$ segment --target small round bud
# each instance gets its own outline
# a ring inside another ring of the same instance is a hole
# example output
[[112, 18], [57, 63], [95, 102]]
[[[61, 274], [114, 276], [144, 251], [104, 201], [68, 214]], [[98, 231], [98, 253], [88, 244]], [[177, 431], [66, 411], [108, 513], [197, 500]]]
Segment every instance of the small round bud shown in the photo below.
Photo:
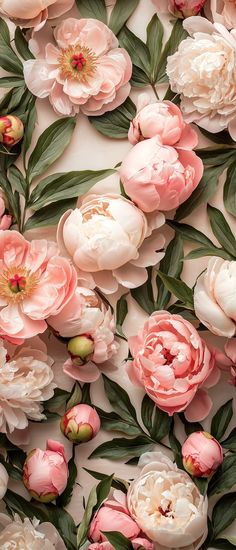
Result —
[[11, 115], [7, 115], [5, 116], [0, 116], [0, 142], [6, 146], [12, 146], [18, 143], [22, 138], [24, 134], [24, 128], [23, 124], [19, 118], [15, 116]]
[[208, 477], [212, 475], [223, 462], [223, 453], [222, 448], [218, 441], [208, 432], [200, 431], [191, 434], [186, 440], [182, 448], [182, 458], [184, 467], [189, 474], [198, 477]]
[[65, 437], [75, 444], [78, 444], [90, 441], [92, 439], [96, 436], [100, 428], [100, 420], [96, 410], [92, 407], [86, 404], [80, 404], [73, 407], [67, 411], [61, 419], [60, 428]]
[[69, 340], [67, 347], [69, 353], [74, 364], [80, 365], [84, 363], [91, 358], [92, 355], [94, 350], [94, 343], [91, 337], [85, 335], [81, 335], [73, 338]]

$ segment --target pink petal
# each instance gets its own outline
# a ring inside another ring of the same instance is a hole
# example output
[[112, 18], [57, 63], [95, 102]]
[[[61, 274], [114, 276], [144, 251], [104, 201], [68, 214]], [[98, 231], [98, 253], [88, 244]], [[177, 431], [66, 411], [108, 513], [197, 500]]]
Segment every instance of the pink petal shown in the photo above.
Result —
[[81, 382], [85, 383], [89, 383], [94, 382], [98, 379], [100, 375], [100, 371], [96, 365], [94, 363], [90, 362], [84, 365], [78, 366], [74, 366], [70, 358], [64, 363], [63, 367], [63, 371], [72, 378]]
[[205, 419], [208, 415], [212, 407], [212, 401], [208, 394], [205, 390], [201, 389], [199, 389], [191, 402], [188, 406], [185, 411], [185, 416], [188, 421], [191, 422], [201, 421]]

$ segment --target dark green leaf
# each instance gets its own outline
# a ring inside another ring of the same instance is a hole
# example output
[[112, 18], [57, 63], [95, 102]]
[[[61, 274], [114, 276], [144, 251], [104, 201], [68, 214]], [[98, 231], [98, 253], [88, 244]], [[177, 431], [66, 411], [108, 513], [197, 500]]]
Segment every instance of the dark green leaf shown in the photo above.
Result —
[[224, 191], [223, 198], [226, 211], [236, 217], [236, 190], [235, 186], [236, 176], [236, 159], [230, 166], [228, 169], [226, 180], [224, 187]]
[[125, 338], [122, 327], [126, 317], [128, 313], [128, 307], [127, 302], [125, 296], [127, 295], [123, 295], [117, 302], [116, 311], [116, 330], [117, 334], [121, 336], [123, 338]]
[[150, 83], [151, 75], [150, 77], [141, 69], [140, 68], [133, 65], [133, 68], [131, 80], [130, 82], [133, 87], [143, 88], [145, 86], [150, 85]]
[[10, 45], [10, 39], [11, 41], [9, 29], [7, 24], [5, 20], [1, 18], [0, 19], [0, 38], [1, 42], [3, 42], [8, 45]]
[[114, 475], [113, 473], [112, 475], [108, 476], [102, 480], [100, 482], [97, 486], [96, 490], [97, 496], [97, 501], [95, 506], [95, 510], [97, 510], [107, 498], [109, 495], [111, 488]]
[[[215, 246], [212, 242], [206, 235], [195, 228], [187, 224], [181, 223], [176, 222], [178, 221], [167, 220], [167, 224], [172, 228], [178, 233], [179, 233], [182, 238], [183, 239], [192, 242], [199, 243], [208, 247]], [[163, 271], [163, 268], [159, 270]]]
[[26, 40], [22, 31], [18, 26], [15, 31], [15, 35], [14, 39], [16, 48], [21, 57], [25, 60], [34, 59], [34, 56], [30, 50], [28, 44], [27, 40]]
[[84, 403], [90, 405], [92, 405], [91, 401], [90, 392], [90, 385], [89, 383], [85, 383], [83, 386], [82, 390], [82, 394], [80, 403]]
[[221, 145], [221, 146], [217, 147], [213, 147], [201, 149], [196, 150], [198, 156], [201, 158], [205, 166], [218, 166], [231, 163], [236, 156], [236, 149], [234, 148], [225, 147]]
[[133, 298], [134, 298], [141, 308], [149, 314], [151, 314], [155, 311], [156, 307], [154, 302], [154, 298], [152, 286], [152, 267], [148, 268], [148, 278], [146, 282], [144, 284], [137, 288], [133, 289], [131, 289], [131, 294]]
[[24, 87], [16, 87], [18, 88], [14, 88], [7, 93], [3, 98], [0, 103], [0, 108], [1, 116], [9, 114], [14, 112], [16, 108], [20, 105], [22, 105], [23, 99], [27, 93]]
[[150, 54], [150, 58], [151, 78], [153, 83], [155, 83], [157, 79], [159, 60], [162, 48], [162, 43], [164, 31], [163, 25], [155, 13], [147, 27], [147, 46]]
[[133, 439], [121, 438], [116, 438], [110, 441], [105, 442], [95, 449], [89, 457], [90, 458], [104, 458], [112, 460], [123, 459], [130, 456], [133, 457], [138, 457], [142, 455], [142, 454], [151, 450], [153, 446], [148, 437], [144, 436], [139, 436]]
[[130, 126], [130, 122], [134, 117], [136, 113], [136, 108], [131, 99], [129, 97], [123, 104], [114, 110], [108, 112], [103, 115], [99, 116], [95, 116], [89, 117], [91, 124], [95, 127], [97, 131], [111, 138], [120, 139], [127, 138], [128, 132]]
[[49, 509], [50, 517], [50, 521], [55, 525], [65, 543], [67, 550], [77, 550], [76, 541], [76, 526], [74, 521], [71, 515], [64, 509], [58, 507], [54, 505], [47, 505], [47, 509]]
[[[178, 279], [181, 274], [183, 266], [182, 259], [183, 261], [183, 245], [182, 240], [179, 235], [176, 235], [170, 242], [167, 247], [165, 255], [160, 264], [160, 271], [165, 274]], [[165, 309], [169, 302], [171, 294], [159, 276], [158, 276], [156, 281], [158, 290], [158, 295], [156, 305], [156, 309], [159, 310]]]
[[76, 3], [79, 10], [81, 16], [85, 18], [92, 18], [97, 19], [105, 23], [106, 25], [107, 21], [107, 17], [105, 1], [103, 0], [76, 0]]
[[124, 389], [115, 382], [107, 377], [108, 376], [103, 375], [104, 387], [107, 396], [111, 404], [115, 411], [119, 413], [123, 419], [134, 424], [134, 420], [137, 425], [138, 425], [136, 413], [134, 406], [133, 406], [127, 393]]
[[144, 425], [148, 431], [150, 433], [152, 429], [152, 424], [154, 409], [155, 405], [154, 403], [147, 394], [146, 394], [143, 399], [141, 407], [141, 414], [142, 420]]
[[22, 497], [18, 494], [8, 489], [4, 497], [4, 501], [8, 508], [12, 514], [18, 513], [21, 518], [28, 517], [32, 520], [35, 516], [41, 522], [50, 521], [49, 516], [48, 509], [44, 506], [36, 506], [33, 502], [29, 502]]
[[207, 494], [208, 486], [209, 479], [203, 478], [194, 477], [192, 478], [195, 484], [198, 488], [201, 494], [204, 496]]
[[75, 119], [71, 117], [67, 117], [58, 120], [48, 127], [39, 138], [37, 143], [29, 159], [28, 168], [28, 176], [30, 183], [35, 178], [45, 172], [49, 166], [51, 166], [61, 155], [70, 142], [75, 125]]
[[172, 418], [165, 412], [161, 410], [157, 407], [155, 407], [155, 411], [154, 415], [153, 424], [150, 434], [153, 439], [158, 442], [168, 435], [171, 427]]
[[221, 538], [223, 539], [217, 539], [212, 541], [211, 546], [213, 548], [215, 548], [221, 550], [235, 550], [235, 545], [225, 538]]
[[56, 502], [57, 506], [62, 507], [63, 507], [67, 506], [70, 502], [72, 497], [73, 491], [77, 476], [77, 468], [73, 457], [69, 460], [68, 464], [68, 468], [69, 474], [66, 488], [65, 489], [61, 495], [57, 498]]
[[25, 83], [23, 78], [15, 76], [6, 76], [8, 77], [4, 77], [0, 78], [0, 88], [15, 88], [25, 86]]
[[219, 242], [228, 253], [234, 258], [236, 257], [236, 241], [234, 236], [225, 218], [221, 211], [216, 208], [212, 206], [208, 205], [207, 210], [212, 230], [215, 236]]
[[133, 33], [126, 27], [123, 27], [119, 34], [119, 41], [121, 46], [127, 50], [129, 54], [134, 65], [140, 69], [149, 77], [150, 71], [150, 57], [148, 48], [144, 42]]
[[83, 545], [86, 540], [89, 527], [91, 519], [95, 510], [100, 507], [103, 502], [108, 496], [110, 491], [113, 478], [113, 474], [112, 476], [106, 476], [98, 485], [98, 486], [93, 488], [90, 493], [85, 510], [84, 515], [77, 532], [77, 548], [79, 548]]
[[112, 531], [103, 531], [103, 533], [106, 537], [112, 546], [115, 550], [133, 550], [133, 547], [131, 541], [127, 538], [120, 532]]
[[236, 518], [236, 491], [225, 495], [217, 502], [213, 509], [212, 516], [212, 520], [213, 534], [214, 538], [217, 538], [221, 532], [231, 525]]
[[220, 408], [214, 416], [212, 420], [211, 427], [211, 434], [218, 440], [220, 440], [223, 436], [231, 420], [233, 415], [233, 411], [232, 404], [233, 400], [231, 398], [230, 400], [220, 407]]
[[234, 428], [230, 433], [228, 437], [223, 441], [222, 440], [221, 444], [224, 448], [228, 449], [233, 452], [236, 452], [236, 428]]
[[227, 260], [232, 260], [232, 256], [222, 249], [221, 248], [213, 247], [209, 248], [205, 247], [201, 247], [193, 250], [187, 254], [184, 258], [184, 260], [191, 260], [200, 258], [206, 256], [217, 256]]
[[202, 426], [199, 422], [189, 422], [185, 417], [184, 413], [180, 413], [179, 416], [184, 425], [186, 434], [188, 436], [195, 432], [199, 431], [203, 431], [203, 427]]
[[1, 40], [1, 29], [0, 31], [0, 65], [5, 71], [10, 72], [16, 75], [23, 75], [23, 68], [22, 63], [13, 50], [10, 45], [8, 45], [5, 41]]
[[168, 56], [172, 55], [177, 50], [180, 43], [187, 35], [186, 31], [183, 29], [182, 22], [178, 18], [173, 27], [171, 35], [164, 48], [163, 52], [161, 56], [156, 70], [157, 74], [157, 82], [159, 83], [166, 82], [168, 79], [166, 73], [166, 68], [167, 60]]
[[59, 410], [63, 407], [65, 407], [66, 402], [69, 396], [69, 392], [59, 388], [54, 389], [54, 396], [50, 399], [49, 400], [44, 402], [44, 405], [45, 409], [54, 412]]
[[59, 421], [61, 417], [60, 416], [58, 413], [49, 411], [45, 409], [43, 412], [46, 418], [40, 421], [43, 423], [58, 421]]
[[182, 302], [183, 302], [186, 308], [194, 310], [193, 299], [193, 292], [191, 288], [190, 288], [182, 281], [164, 274], [159, 271], [158, 270], [158, 275], [161, 279], [168, 290]]
[[139, 1], [140, 0], [129, 0], [129, 2], [126, 1], [128, 0], [116, 0], [115, 6], [114, 7], [112, 11], [109, 23], [109, 26], [114, 33], [114, 34], [118, 34], [121, 29], [132, 14], [138, 5]]
[[24, 177], [18, 168], [14, 165], [12, 165], [9, 169], [8, 174], [8, 178], [10, 183], [13, 188], [14, 189], [18, 191], [21, 195], [25, 196], [27, 185]]
[[15, 480], [17, 481], [21, 481], [22, 483], [22, 476], [23, 472], [17, 468], [13, 466], [10, 462], [5, 461], [1, 455], [0, 456], [0, 462], [5, 468], [10, 478]]
[[174, 455], [176, 464], [179, 468], [183, 469], [182, 456], [182, 447], [180, 443], [176, 437], [174, 433], [174, 422], [172, 419], [172, 424], [169, 433], [169, 439], [170, 445]]
[[78, 404], [81, 403], [82, 395], [82, 391], [80, 386], [78, 382], [76, 382], [73, 387], [73, 388], [70, 395], [69, 393], [69, 399], [67, 400], [66, 409], [67, 410], [68, 410]]
[[[119, 478], [113, 477], [112, 482], [112, 484], [111, 484], [113, 488], [120, 490], [126, 494], [129, 486], [129, 483], [126, 481]], [[104, 474], [100, 472], [93, 471], [86, 468], [83, 468], [87, 473], [93, 477], [98, 480], [102, 480], [106, 478], [108, 477]]]
[[22, 146], [22, 151], [23, 157], [25, 160], [25, 156], [31, 144], [33, 132], [34, 132], [35, 127], [37, 119], [37, 113], [35, 105], [35, 99], [32, 95], [32, 98], [29, 104], [27, 114], [27, 119], [26, 119], [24, 135]]
[[236, 482], [236, 455], [225, 456], [223, 463], [214, 475], [210, 481], [209, 486], [209, 494], [211, 495], [220, 493], [232, 488]]
[[68, 199], [63, 201], [59, 201], [56, 203], [50, 204], [46, 206], [39, 211], [35, 212], [28, 220], [24, 228], [25, 231], [36, 227], [44, 227], [52, 225], [56, 225], [60, 219], [63, 213], [69, 209], [74, 209], [76, 205], [76, 199]]
[[141, 430], [135, 422], [132, 423], [125, 420], [119, 415], [114, 412], [108, 412], [104, 411], [98, 407], [95, 407], [98, 413], [101, 421], [101, 425], [104, 430], [109, 431], [115, 431], [123, 433], [129, 436], [135, 436], [140, 434]]

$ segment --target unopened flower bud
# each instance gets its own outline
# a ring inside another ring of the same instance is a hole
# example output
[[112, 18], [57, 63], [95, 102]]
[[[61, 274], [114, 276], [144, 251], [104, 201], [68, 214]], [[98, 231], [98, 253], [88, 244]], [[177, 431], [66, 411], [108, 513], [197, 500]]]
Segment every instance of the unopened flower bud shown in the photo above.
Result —
[[16, 116], [10, 115], [0, 116], [0, 142], [7, 146], [12, 146], [18, 143], [22, 138], [24, 134], [24, 128], [23, 124], [20, 119]]
[[197, 15], [205, 4], [206, 0], [170, 0], [170, 5], [169, 9], [171, 13], [177, 17], [184, 18]]
[[82, 335], [73, 338], [69, 340], [67, 347], [69, 353], [74, 364], [79, 366], [84, 363], [90, 359], [93, 353], [94, 349], [94, 343], [91, 337], [86, 335]]
[[218, 441], [210, 434], [203, 431], [193, 433], [188, 437], [183, 445], [182, 450], [183, 465], [187, 472], [192, 475], [198, 477], [208, 477], [213, 474], [222, 463], [223, 461], [223, 453], [222, 448]]
[[94, 438], [97, 434], [100, 428], [100, 419], [95, 409], [87, 404], [79, 404], [68, 410], [64, 415], [61, 420], [60, 426], [61, 430], [65, 437], [75, 444], [87, 442]]

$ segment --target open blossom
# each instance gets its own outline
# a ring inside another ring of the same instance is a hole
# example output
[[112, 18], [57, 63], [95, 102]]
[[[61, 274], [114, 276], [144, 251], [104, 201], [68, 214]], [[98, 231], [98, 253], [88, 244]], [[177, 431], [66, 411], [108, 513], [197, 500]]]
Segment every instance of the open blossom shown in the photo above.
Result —
[[236, 140], [236, 30], [228, 32], [222, 24], [215, 25], [201, 17], [191, 17], [184, 21], [184, 28], [192, 35], [181, 42], [176, 53], [168, 58], [167, 71], [172, 91], [181, 94], [181, 109], [186, 122], [194, 122], [203, 128], [213, 133], [219, 132], [227, 128], [232, 138]]
[[112, 293], [116, 291], [119, 283], [128, 288], [134, 288], [139, 286], [147, 280], [147, 273], [146, 266], [155, 265], [163, 257], [164, 253], [156, 253], [164, 246], [164, 239], [162, 235], [154, 233], [152, 235], [152, 230], [164, 224], [164, 216], [158, 213], [148, 222], [144, 214], [130, 201], [119, 195], [108, 195], [90, 195], [85, 198], [81, 207], [74, 210], [70, 210], [63, 215], [58, 225], [58, 244], [62, 254], [71, 258], [78, 271], [79, 280], [92, 289], [96, 286], [106, 293]]
[[168, 549], [187, 547], [197, 550], [201, 546], [207, 535], [207, 498], [202, 496], [197, 487], [186, 472], [177, 468], [162, 452], [144, 453], [140, 460], [139, 465], [144, 466], [139, 476], [131, 483], [127, 497], [129, 512], [144, 533], [152, 540], [156, 542], [158, 548]]
[[236, 28], [236, 0], [207, 0], [205, 10], [206, 15], [210, 18], [216, 23], [220, 23], [224, 25], [228, 29]]
[[214, 257], [209, 260], [206, 271], [201, 274], [197, 281], [194, 291], [194, 306], [196, 315], [201, 322], [213, 333], [222, 336], [231, 337], [235, 335], [236, 329], [236, 307], [235, 303], [236, 297], [236, 261], [230, 261], [224, 260], [218, 257]]
[[65, 544], [56, 529], [51, 523], [45, 522], [41, 523], [35, 517], [32, 521], [28, 518], [21, 519], [16, 513], [13, 519], [4, 514], [0, 514], [0, 546], [3, 550], [7, 549], [12, 550], [66, 550]]
[[47, 327], [45, 319], [52, 315], [59, 313], [73, 295], [77, 284], [76, 271], [67, 259], [58, 256], [58, 251], [56, 245], [45, 240], [34, 240], [30, 243], [16, 231], [0, 231], [0, 335], [15, 343], [21, 343], [25, 338], [29, 338], [44, 332]]
[[68, 440], [76, 444], [83, 443], [89, 441], [95, 437], [99, 431], [101, 423], [98, 414], [94, 408], [89, 405], [83, 403], [77, 405], [66, 411], [61, 420], [60, 427], [62, 432]]
[[23, 482], [32, 497], [41, 502], [50, 502], [58, 497], [64, 490], [66, 488], [68, 476], [68, 468], [63, 445], [58, 442], [48, 439], [46, 451], [39, 449], [32, 450], [27, 457], [23, 469]]
[[108, 541], [103, 532], [110, 531], [117, 531], [123, 535], [131, 541], [132, 545], [135, 550], [141, 547], [145, 548], [145, 550], [153, 550], [153, 545], [141, 531], [140, 527], [138, 525], [130, 515], [127, 505], [127, 500], [126, 495], [120, 491], [115, 490], [112, 499], [108, 499], [96, 514], [91, 523], [88, 538], [94, 543], [89, 546], [89, 550], [114, 550], [113, 546]]
[[62, 15], [66, 12], [71, 9], [74, 3], [74, 0], [7, 0], [1, 0], [0, 11], [1, 14], [6, 16], [13, 20], [17, 24], [23, 27], [41, 27], [48, 18], [52, 19]]
[[146, 392], [159, 408], [172, 415], [176, 412], [185, 411], [186, 418], [191, 421], [204, 419], [211, 409], [212, 403], [206, 391], [202, 389], [203, 385], [209, 387], [215, 384], [219, 378], [219, 373], [215, 366], [214, 356], [191, 323], [178, 315], [171, 314], [166, 311], [159, 311], [152, 314], [144, 324], [138, 335], [128, 338], [128, 344], [134, 361], [129, 361], [127, 365], [128, 374], [132, 383], [144, 388]]
[[160, 210], [167, 211], [176, 208], [188, 198], [197, 186], [203, 174], [203, 164], [201, 160], [193, 151], [188, 149], [188, 143], [185, 144], [186, 148], [181, 148], [177, 149], [173, 147], [160, 145], [158, 137], [153, 137], [137, 144], [127, 154], [122, 163], [120, 170], [120, 176], [126, 193], [134, 202], [141, 209], [145, 212], [152, 212], [156, 210]]
[[5, 203], [2, 197], [0, 197], [0, 230], [8, 230], [12, 223], [12, 216], [7, 214], [5, 214]]
[[183, 464], [188, 473], [194, 476], [201, 477], [209, 477], [216, 471], [223, 461], [223, 452], [220, 443], [210, 434], [203, 431], [193, 433], [187, 438], [182, 447], [182, 452]]
[[85, 115], [100, 115], [117, 107], [125, 101], [130, 91], [129, 81], [132, 73], [132, 63], [126, 50], [118, 47], [119, 43], [112, 31], [103, 22], [93, 19], [80, 19], [69, 18], [58, 25], [54, 31], [54, 38], [52, 31], [45, 27], [35, 35], [31, 43], [31, 47], [36, 55], [36, 59], [24, 61], [24, 77], [29, 90], [36, 96], [42, 98], [48, 97], [55, 111], [62, 115], [72, 115], [78, 113], [80, 109]]
[[177, 17], [183, 18], [197, 15], [205, 4], [206, 0], [152, 0], [159, 12], [164, 13], [169, 12]]
[[50, 399], [53, 395], [56, 386], [53, 382], [53, 372], [51, 368], [53, 360], [49, 357], [43, 351], [30, 346], [21, 348], [10, 357], [4, 345], [4, 341], [0, 340], [0, 431], [3, 433], [11, 433], [16, 429], [20, 430], [25, 429], [28, 425], [28, 420], [39, 420], [44, 419], [42, 402]]

